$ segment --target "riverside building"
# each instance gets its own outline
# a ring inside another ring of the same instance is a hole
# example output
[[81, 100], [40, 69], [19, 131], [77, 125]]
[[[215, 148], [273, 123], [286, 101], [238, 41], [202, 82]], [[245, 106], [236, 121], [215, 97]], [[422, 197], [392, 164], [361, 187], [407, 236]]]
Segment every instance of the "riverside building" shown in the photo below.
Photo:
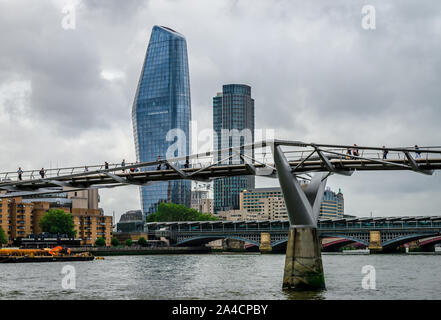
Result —
[[98, 190], [94, 190], [89, 190], [52, 194], [31, 198], [22, 199], [22, 197], [12, 198], [4, 198], [0, 200], [0, 225], [3, 229], [8, 237], [9, 244], [13, 243], [14, 239], [27, 237], [32, 234], [40, 234], [42, 231], [39, 225], [39, 221], [49, 209], [60, 209], [72, 215], [75, 226], [76, 234], [76, 238], [81, 238], [80, 245], [93, 245], [95, 241], [98, 237], [103, 237], [106, 241], [106, 245], [110, 246], [113, 232], [113, 216], [105, 216], [102, 209], [98, 208]]
[[117, 232], [143, 232], [144, 230], [144, 225], [145, 221], [143, 219], [142, 211], [140, 210], [131, 210], [121, 215], [119, 222], [117, 224]]
[[[288, 218], [287, 210], [282, 192], [280, 188], [255, 188], [257, 189], [243, 190], [240, 194], [240, 208], [237, 210], [230, 210], [220, 211], [218, 215], [221, 219], [226, 220], [287, 220]], [[338, 193], [333, 192], [329, 187], [325, 191], [320, 210], [319, 218], [344, 218], [344, 198], [340, 188]], [[302, 184], [302, 188], [306, 188], [307, 184]]]

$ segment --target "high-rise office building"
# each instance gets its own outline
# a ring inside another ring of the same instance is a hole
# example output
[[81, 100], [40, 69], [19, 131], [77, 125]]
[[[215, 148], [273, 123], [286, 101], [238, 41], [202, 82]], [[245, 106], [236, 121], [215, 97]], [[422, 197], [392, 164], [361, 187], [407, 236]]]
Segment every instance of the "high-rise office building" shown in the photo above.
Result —
[[[215, 133], [214, 140], [214, 150], [220, 150], [232, 147], [238, 147], [245, 144], [250, 144], [254, 142], [254, 101], [251, 97], [251, 87], [247, 85], [237, 84], [223, 85], [222, 93], [218, 93], [213, 99], [213, 128]], [[218, 179], [214, 181], [214, 212], [229, 210], [239, 209], [239, 195], [242, 190], [254, 188], [255, 182], [254, 176], [240, 176]], [[215, 160], [219, 161], [232, 156], [234, 157], [224, 161], [219, 165], [226, 164], [243, 163], [243, 160], [232, 152], [219, 152], [215, 153]], [[247, 151], [240, 150], [240, 153], [246, 155]]]
[[[181, 133], [185, 140], [181, 148], [174, 153], [171, 157], [189, 155], [189, 123], [191, 119], [190, 92], [189, 72], [186, 41], [183, 35], [169, 28], [161, 26], [154, 26], [151, 35], [143, 67], [141, 73], [132, 109], [132, 115], [135, 145], [137, 160], [141, 162], [157, 160], [159, 155], [163, 160], [167, 155], [167, 149], [177, 141], [176, 133]], [[191, 185], [189, 181], [168, 181], [159, 183], [146, 187], [140, 187], [142, 211], [145, 216], [155, 212], [160, 202], [171, 202], [190, 206], [190, 199]]]

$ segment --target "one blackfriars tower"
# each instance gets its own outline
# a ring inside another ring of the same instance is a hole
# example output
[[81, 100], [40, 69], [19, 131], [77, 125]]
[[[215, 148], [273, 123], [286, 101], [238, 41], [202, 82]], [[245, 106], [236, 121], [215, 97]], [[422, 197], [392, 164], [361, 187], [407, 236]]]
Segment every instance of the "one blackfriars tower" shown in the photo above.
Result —
[[[132, 109], [132, 117], [137, 160], [141, 162], [156, 161], [159, 155], [163, 159], [170, 156], [168, 152], [170, 146], [179, 144], [180, 148], [174, 151], [172, 157], [180, 156], [189, 154], [189, 123], [191, 119], [190, 88], [186, 38], [181, 34], [169, 28], [161, 26], [154, 26], [151, 35], [139, 81]], [[190, 181], [167, 181], [140, 188], [142, 211], [145, 216], [156, 212], [158, 204], [162, 202], [170, 202], [190, 206], [190, 199], [191, 186]], [[185, 140], [177, 143], [178, 137]], [[149, 171], [157, 168], [150, 168]]]

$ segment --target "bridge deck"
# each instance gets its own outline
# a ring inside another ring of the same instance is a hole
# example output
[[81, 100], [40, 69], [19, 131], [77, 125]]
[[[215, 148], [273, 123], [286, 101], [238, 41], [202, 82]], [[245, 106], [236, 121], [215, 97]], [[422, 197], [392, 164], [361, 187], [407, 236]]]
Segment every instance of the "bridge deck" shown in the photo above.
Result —
[[[137, 184], [141, 185], [150, 182], [186, 179], [203, 180], [233, 176], [252, 175], [270, 175], [275, 174], [275, 169], [271, 169], [272, 165], [255, 164], [253, 169], [249, 164], [239, 164], [235, 165], [227, 165], [213, 166], [206, 168], [189, 168], [177, 170], [172, 169], [164, 170], [154, 170], [134, 172], [130, 172], [126, 166], [126, 173], [113, 173], [114, 177], [105, 174], [115, 170], [101, 170], [96, 173], [89, 173], [59, 176], [41, 179], [30, 179], [19, 181], [3, 181], [0, 185], [0, 189], [12, 191], [22, 191], [64, 186], [75, 188], [87, 188], [93, 185], [118, 184]], [[330, 161], [336, 170], [344, 172], [355, 171], [412, 170], [409, 166], [407, 159], [387, 161], [396, 165], [374, 162], [370, 160], [358, 159], [331, 159]], [[289, 161], [291, 167], [298, 174], [310, 172], [325, 172], [329, 170], [322, 161], [318, 160], [303, 161]], [[437, 159], [417, 159], [415, 160], [421, 170], [436, 170], [441, 169], [441, 158]], [[254, 168], [259, 169], [270, 169], [263, 174], [255, 173]]]

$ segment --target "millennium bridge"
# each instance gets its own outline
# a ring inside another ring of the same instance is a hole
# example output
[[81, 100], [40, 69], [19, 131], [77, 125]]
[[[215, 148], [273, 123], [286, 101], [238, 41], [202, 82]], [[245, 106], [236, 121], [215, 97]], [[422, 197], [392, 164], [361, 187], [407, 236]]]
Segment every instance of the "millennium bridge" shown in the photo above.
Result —
[[[416, 239], [439, 235], [438, 220], [420, 217], [379, 220], [365, 221], [373, 224], [372, 229], [364, 228], [362, 220], [333, 222], [319, 221], [320, 208], [327, 180], [333, 174], [350, 176], [357, 171], [412, 171], [419, 174], [432, 175], [435, 170], [441, 170], [441, 146], [409, 147], [379, 147], [321, 144], [282, 140], [269, 140], [256, 143], [191, 155], [180, 156], [149, 162], [115, 165], [101, 165], [50, 169], [40, 174], [39, 170], [23, 170], [0, 173], [0, 198], [22, 197], [96, 188], [110, 188], [129, 185], [148, 186], [158, 182], [182, 179], [207, 182], [217, 179], [231, 176], [252, 175], [278, 179], [285, 201], [289, 222], [279, 222], [280, 230], [275, 230], [277, 222], [254, 222], [255, 228], [263, 228], [258, 230], [249, 230], [253, 222], [228, 223], [177, 224], [178, 232], [168, 230], [178, 244], [207, 241], [209, 232], [212, 239], [225, 237], [225, 228], [230, 228], [230, 236], [249, 240], [268, 250], [286, 241], [286, 254], [283, 287], [289, 289], [321, 289], [325, 287], [325, 282], [321, 256], [321, 244], [318, 236], [335, 235], [364, 244], [368, 244], [371, 250], [381, 250]], [[306, 188], [302, 188], [301, 181], [307, 182]]]
[[[394, 217], [360, 218], [318, 219], [319, 238], [338, 238], [338, 240], [326, 243], [325, 248], [329, 246], [337, 247], [346, 245], [350, 243], [357, 243], [367, 247], [376, 252], [386, 252], [395, 250], [399, 246], [416, 240], [427, 239], [424, 243], [425, 251], [434, 247], [437, 243], [441, 243], [441, 216], [421, 216], [417, 217]], [[290, 225], [288, 220], [266, 220], [264, 221], [210, 221], [198, 222], [194, 221], [174, 222], [150, 222], [145, 224], [145, 230], [149, 236], [159, 238], [166, 237], [174, 246], [200, 246], [217, 239], [233, 239], [243, 241], [259, 247], [264, 252], [273, 250], [278, 252], [286, 249]]]
[[[7, 192], [0, 194], [0, 198], [22, 197], [49, 194], [88, 189], [111, 188], [130, 185], [147, 186], [163, 181], [178, 180], [189, 180], [209, 182], [215, 179], [234, 176], [253, 175], [276, 179], [281, 182], [295, 177], [304, 181], [312, 181], [311, 173], [316, 173], [321, 178], [306, 192], [308, 199], [312, 199], [315, 191], [321, 190], [329, 176], [334, 174], [350, 176], [357, 171], [412, 171], [431, 176], [435, 170], [441, 170], [441, 147], [422, 147], [418, 149], [407, 147], [376, 147], [318, 144], [295, 141], [273, 140], [186, 156], [147, 162], [119, 164], [77, 166], [45, 169], [42, 177], [39, 169], [23, 170], [19, 178], [16, 171], [0, 172], [0, 190]], [[288, 203], [288, 208], [291, 204], [292, 194], [284, 196]], [[289, 177], [282, 176], [281, 171], [287, 173]], [[219, 153], [223, 159], [216, 159]], [[286, 183], [281, 183], [282, 191]], [[352, 155], [346, 154], [349, 149]], [[287, 150], [281, 150], [282, 145]], [[355, 149], [357, 155], [352, 153]], [[386, 150], [387, 156], [383, 157]], [[323, 175], [317, 173], [327, 173]], [[319, 197], [322, 192], [318, 192]]]

